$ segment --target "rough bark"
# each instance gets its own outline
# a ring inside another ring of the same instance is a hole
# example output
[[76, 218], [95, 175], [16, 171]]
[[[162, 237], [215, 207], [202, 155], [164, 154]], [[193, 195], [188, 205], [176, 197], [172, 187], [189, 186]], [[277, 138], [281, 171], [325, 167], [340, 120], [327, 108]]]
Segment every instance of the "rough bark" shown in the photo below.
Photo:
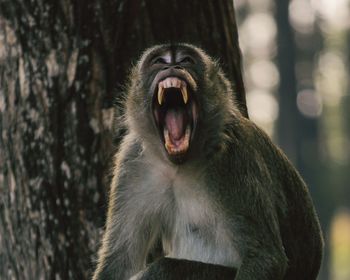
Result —
[[236, 86], [238, 102], [246, 113], [244, 89], [242, 80], [240, 56], [232, 1], [179, 1], [146, 1], [130, 0], [88, 1], [0, 0], [0, 274], [3, 279], [86, 279], [91, 275], [100, 234], [103, 226], [108, 188], [108, 164], [115, 148], [112, 140], [117, 134], [118, 122], [113, 126], [115, 111], [113, 107], [120, 94], [132, 61], [136, 60], [143, 49], [156, 43], [183, 41], [200, 45], [221, 61], [229, 76]]

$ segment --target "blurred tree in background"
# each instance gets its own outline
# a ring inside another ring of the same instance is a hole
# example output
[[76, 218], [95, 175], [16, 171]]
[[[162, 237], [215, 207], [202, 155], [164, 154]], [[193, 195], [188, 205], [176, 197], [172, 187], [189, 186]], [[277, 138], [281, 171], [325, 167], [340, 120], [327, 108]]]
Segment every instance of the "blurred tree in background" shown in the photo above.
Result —
[[350, 142], [349, 131], [350, 111], [349, 68], [350, 0], [295, 0], [285, 1], [263, 0], [259, 1], [249, 0], [235, 0], [241, 45], [243, 53], [248, 106], [250, 117], [267, 131], [284, 150], [297, 167], [308, 184], [312, 194], [326, 237], [326, 254], [319, 279], [350, 280], [350, 185]]
[[[329, 187], [330, 182], [327, 178], [326, 165], [322, 160], [322, 145], [319, 118], [321, 111], [319, 96], [315, 89], [313, 77], [313, 69], [315, 53], [319, 52], [322, 45], [322, 39], [319, 31], [317, 28], [311, 32], [305, 28], [299, 33], [294, 33], [290, 21], [289, 13], [290, 3], [287, 1], [276, 1], [276, 7], [275, 14], [277, 26], [277, 62], [280, 75], [280, 81], [278, 90], [279, 94], [279, 117], [277, 123], [277, 138], [280, 146], [295, 163], [308, 185], [317, 208], [322, 226], [325, 233], [329, 231], [329, 224], [331, 219], [334, 202], [331, 196], [329, 196]], [[325, 252], [323, 262], [328, 264], [329, 258], [329, 246], [328, 233], [325, 236], [326, 241]], [[328, 279], [328, 268], [325, 264], [322, 268], [321, 275]]]
[[185, 41], [196, 44], [206, 49], [211, 55], [220, 59], [226, 72], [235, 85], [241, 110], [246, 114], [245, 93], [242, 79], [240, 56], [234, 10], [232, 1], [185, 1], [181, 0], [163, 1], [137, 1], [131, 0], [87, 1], [0, 0], [0, 235], [0, 274], [2, 279], [87, 279], [92, 271], [100, 233], [104, 223], [106, 199], [108, 188], [108, 164], [115, 148], [112, 142], [113, 137], [118, 137], [118, 122], [114, 125], [114, 102], [118, 103], [125, 79], [131, 65], [145, 48], [158, 43]]

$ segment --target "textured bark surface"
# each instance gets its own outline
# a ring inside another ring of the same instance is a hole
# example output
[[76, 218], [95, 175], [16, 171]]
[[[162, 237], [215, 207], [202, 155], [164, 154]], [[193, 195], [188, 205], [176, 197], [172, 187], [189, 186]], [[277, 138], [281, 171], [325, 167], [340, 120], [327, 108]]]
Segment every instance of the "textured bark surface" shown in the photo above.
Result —
[[131, 62], [135, 61], [143, 49], [157, 43], [181, 41], [197, 44], [219, 59], [238, 91], [237, 98], [243, 112], [246, 112], [244, 89], [242, 80], [240, 56], [232, 1], [163, 1], [113, 0], [88, 1], [0, 0], [0, 271], [1, 279], [88, 279], [94, 267], [94, 260], [104, 221], [109, 180], [108, 166], [115, 147], [112, 139], [118, 135], [118, 124], [114, 121], [116, 113], [113, 104], [118, 101]]

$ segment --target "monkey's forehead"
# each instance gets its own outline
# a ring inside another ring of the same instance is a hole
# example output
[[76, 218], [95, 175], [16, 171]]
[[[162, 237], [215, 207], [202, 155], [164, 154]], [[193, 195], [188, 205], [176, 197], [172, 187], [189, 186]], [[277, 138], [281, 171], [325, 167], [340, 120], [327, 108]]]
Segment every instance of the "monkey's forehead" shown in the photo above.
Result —
[[207, 60], [208, 56], [204, 50], [200, 48], [190, 44], [186, 43], [168, 43], [170, 44], [166, 44], [156, 45], [152, 47], [145, 50], [141, 56], [139, 63], [138, 63], [140, 67], [142, 65], [153, 58], [159, 55], [163, 55], [167, 56], [167, 54], [170, 58], [178, 53], [182, 52], [193, 56], [198, 58], [202, 60]]

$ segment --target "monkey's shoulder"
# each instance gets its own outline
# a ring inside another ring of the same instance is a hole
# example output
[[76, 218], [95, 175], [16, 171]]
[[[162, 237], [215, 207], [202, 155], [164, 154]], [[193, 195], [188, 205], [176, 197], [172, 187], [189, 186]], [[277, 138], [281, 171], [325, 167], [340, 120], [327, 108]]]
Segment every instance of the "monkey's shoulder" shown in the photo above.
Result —
[[255, 163], [264, 165], [257, 169], [267, 168], [271, 172], [281, 174], [292, 173], [293, 176], [298, 175], [294, 167], [282, 150], [275, 144], [273, 142], [266, 132], [250, 120], [243, 117], [240, 117], [230, 124], [227, 130], [230, 140], [227, 145], [228, 149], [228, 153], [225, 154], [234, 161], [239, 160], [239, 164], [248, 164], [252, 169], [252, 163]]
[[142, 153], [142, 145], [140, 141], [138, 141], [138, 137], [132, 134], [126, 134], [123, 138], [120, 145], [118, 150], [115, 155], [115, 163], [118, 164], [124, 164], [130, 161], [133, 161], [139, 157]]
[[213, 173], [220, 174], [217, 178], [224, 178], [221, 183], [228, 185], [230, 189], [245, 190], [252, 189], [254, 194], [261, 191], [272, 198], [278, 204], [284, 203], [286, 194], [289, 193], [296, 197], [309, 197], [307, 188], [299, 173], [280, 148], [275, 145], [267, 134], [250, 120], [243, 118], [239, 118], [232, 122], [227, 130], [228, 140], [226, 146], [226, 151], [214, 161], [212, 165]]

